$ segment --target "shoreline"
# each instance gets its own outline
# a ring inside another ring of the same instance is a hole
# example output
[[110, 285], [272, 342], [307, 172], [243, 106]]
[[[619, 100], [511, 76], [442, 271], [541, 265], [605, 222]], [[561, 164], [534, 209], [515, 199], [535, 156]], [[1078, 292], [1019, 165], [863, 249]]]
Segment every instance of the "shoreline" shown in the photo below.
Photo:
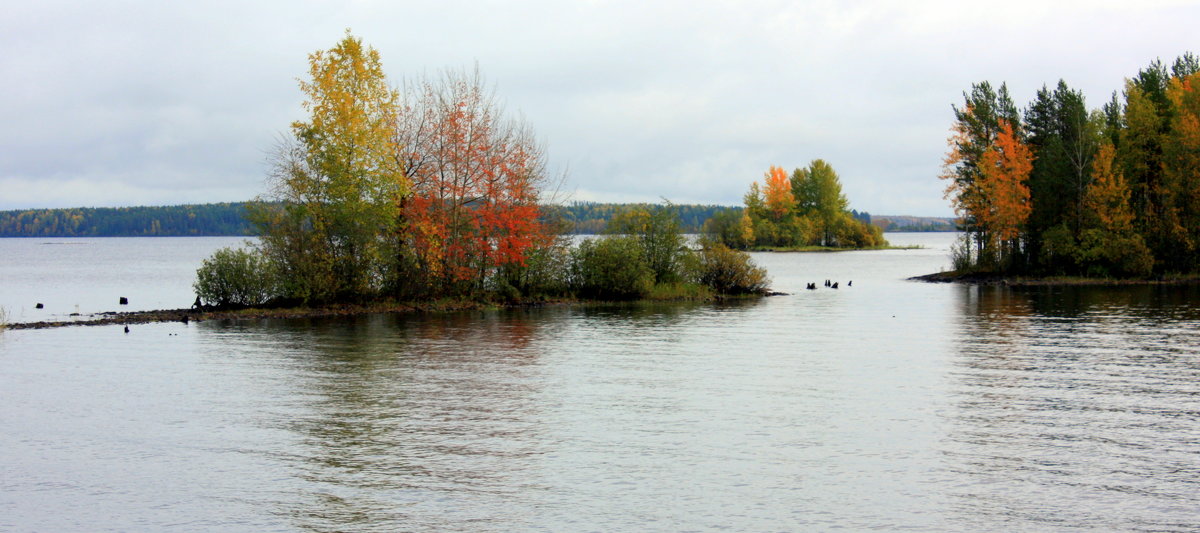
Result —
[[1154, 278], [1155, 279], [1137, 278], [1126, 279], [1118, 278], [1095, 278], [1064, 276], [1036, 277], [1009, 276], [987, 273], [961, 273], [950, 271], [929, 274], [907, 278], [908, 281], [916, 281], [930, 283], [954, 283], [974, 285], [1020, 287], [1093, 286], [1108, 287], [1158, 285], [1193, 285], [1200, 284], [1200, 277]]
[[81, 326], [129, 325], [174, 322], [188, 323], [192, 321], [283, 319], [352, 316], [380, 313], [399, 314], [428, 314], [497, 309], [514, 309], [558, 306], [623, 305], [693, 302], [700, 303], [715, 303], [723, 301], [788, 295], [786, 293], [769, 291], [761, 294], [713, 297], [701, 300], [693, 299], [647, 299], [619, 301], [564, 299], [527, 301], [507, 303], [472, 301], [444, 300], [424, 302], [381, 302], [365, 304], [335, 304], [313, 307], [246, 308], [236, 309], [199, 309], [193, 308], [120, 312], [110, 311], [81, 316], [74, 320], [54, 320], [0, 324], [0, 330], [29, 330]]
[[82, 316], [75, 320], [56, 320], [9, 323], [0, 328], [13, 330], [46, 329], [75, 326], [131, 325], [136, 324], [222, 320], [282, 319], [345, 316], [353, 316], [377, 313], [431, 313], [465, 311], [498, 308], [536, 307], [568, 304], [573, 302], [562, 301], [529, 302], [511, 304], [459, 301], [443, 301], [395, 303], [391, 302], [364, 304], [335, 304], [313, 307], [247, 308], [235, 309], [198, 309], [194, 308], [136, 311], [123, 312], [111, 311]]
[[779, 253], [833, 253], [842, 252], [865, 251], [909, 250], [923, 249], [923, 245], [910, 245], [898, 246], [888, 245], [888, 246], [853, 248], [847, 248], [816, 246], [792, 247], [756, 247], [748, 248], [743, 251], [752, 252]]

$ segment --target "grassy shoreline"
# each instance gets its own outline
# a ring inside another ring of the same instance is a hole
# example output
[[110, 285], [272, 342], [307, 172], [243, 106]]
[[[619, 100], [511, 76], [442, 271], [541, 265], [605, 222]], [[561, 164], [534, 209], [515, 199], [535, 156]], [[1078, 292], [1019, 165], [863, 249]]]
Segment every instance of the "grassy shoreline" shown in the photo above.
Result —
[[991, 285], [1017, 287], [1087, 286], [1124, 286], [1147, 285], [1183, 285], [1200, 284], [1200, 275], [1169, 275], [1152, 278], [1100, 278], [1076, 276], [1009, 276], [992, 273], [948, 271], [912, 277], [908, 280], [935, 283], [955, 283], [979, 285]]
[[701, 298], [678, 297], [674, 298], [649, 298], [625, 301], [586, 300], [569, 298], [507, 302], [480, 301], [449, 299], [415, 302], [398, 302], [386, 301], [362, 304], [337, 304], [309, 307], [305, 306], [295, 307], [223, 309], [178, 309], [99, 313], [80, 317], [76, 320], [57, 320], [0, 324], [0, 330], [46, 329], [73, 326], [129, 325], [153, 323], [223, 320], [234, 321], [245, 320], [306, 318], [352, 316], [381, 313], [406, 314], [426, 314], [497, 309], [513, 309], [558, 306], [629, 305], [682, 302], [715, 303], [715, 302], [783, 295], [785, 294], [771, 291], [763, 294], [733, 295], [711, 295]]

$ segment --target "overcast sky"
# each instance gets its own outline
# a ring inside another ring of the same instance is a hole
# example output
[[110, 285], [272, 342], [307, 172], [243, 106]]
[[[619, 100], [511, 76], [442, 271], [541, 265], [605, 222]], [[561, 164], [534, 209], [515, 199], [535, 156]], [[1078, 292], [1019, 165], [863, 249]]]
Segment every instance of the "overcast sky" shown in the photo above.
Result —
[[154, 205], [247, 200], [264, 191], [267, 155], [292, 121], [304, 118], [296, 79], [307, 73], [307, 54], [334, 46], [347, 28], [379, 51], [391, 82], [445, 69], [478, 66], [509, 111], [525, 116], [546, 146], [551, 167], [568, 172], [564, 190], [574, 200], [740, 204], [742, 195], [772, 164], [791, 169], [822, 157], [838, 171], [852, 208], [877, 214], [952, 215], [938, 173], [954, 105], [974, 81], [1006, 82], [1022, 108], [1041, 86], [1062, 79], [1083, 92], [1094, 109], [1156, 57], [1168, 62], [1197, 45], [1198, 2], [1139, 0], [967, 2], [650, 1], [340, 2], [258, 1], [216, 2], [38, 2], [4, 2], [0, 18], [0, 208]]

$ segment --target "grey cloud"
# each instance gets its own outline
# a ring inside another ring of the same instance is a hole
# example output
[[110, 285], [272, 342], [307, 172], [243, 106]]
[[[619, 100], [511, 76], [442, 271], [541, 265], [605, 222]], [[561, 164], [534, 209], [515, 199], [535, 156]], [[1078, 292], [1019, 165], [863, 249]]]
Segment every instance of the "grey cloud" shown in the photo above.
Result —
[[548, 147], [553, 167], [571, 171], [565, 186], [577, 199], [678, 201], [737, 204], [748, 185], [773, 164], [793, 168], [823, 157], [839, 171], [853, 207], [877, 213], [950, 214], [937, 176], [951, 118], [950, 108], [973, 81], [1006, 81], [1022, 105], [1043, 84], [1065, 78], [1098, 105], [1155, 56], [1168, 60], [1191, 47], [1199, 7], [1173, 2], [1013, 2], [1002, 12], [963, 2], [450, 2], [428, 3], [221, 2], [213, 3], [120, 2], [97, 4], [34, 2], [5, 6], [0, 14], [0, 116], [0, 208], [244, 200], [262, 192], [266, 154], [291, 121], [302, 118], [295, 78], [305, 77], [307, 53], [334, 45], [347, 27], [379, 50], [392, 80], [478, 63], [511, 112], [524, 114]]

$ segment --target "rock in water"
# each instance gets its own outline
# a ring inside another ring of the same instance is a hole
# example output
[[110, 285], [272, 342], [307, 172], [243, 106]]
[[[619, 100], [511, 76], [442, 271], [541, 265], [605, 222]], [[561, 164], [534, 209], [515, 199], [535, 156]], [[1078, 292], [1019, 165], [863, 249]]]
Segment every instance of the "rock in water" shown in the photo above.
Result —
[[119, 304], [122, 305], [128, 305], [128, 298], [123, 296], [119, 298]]
[[35, 308], [36, 309], [43, 309], [44, 307], [43, 303], [36, 303]]

